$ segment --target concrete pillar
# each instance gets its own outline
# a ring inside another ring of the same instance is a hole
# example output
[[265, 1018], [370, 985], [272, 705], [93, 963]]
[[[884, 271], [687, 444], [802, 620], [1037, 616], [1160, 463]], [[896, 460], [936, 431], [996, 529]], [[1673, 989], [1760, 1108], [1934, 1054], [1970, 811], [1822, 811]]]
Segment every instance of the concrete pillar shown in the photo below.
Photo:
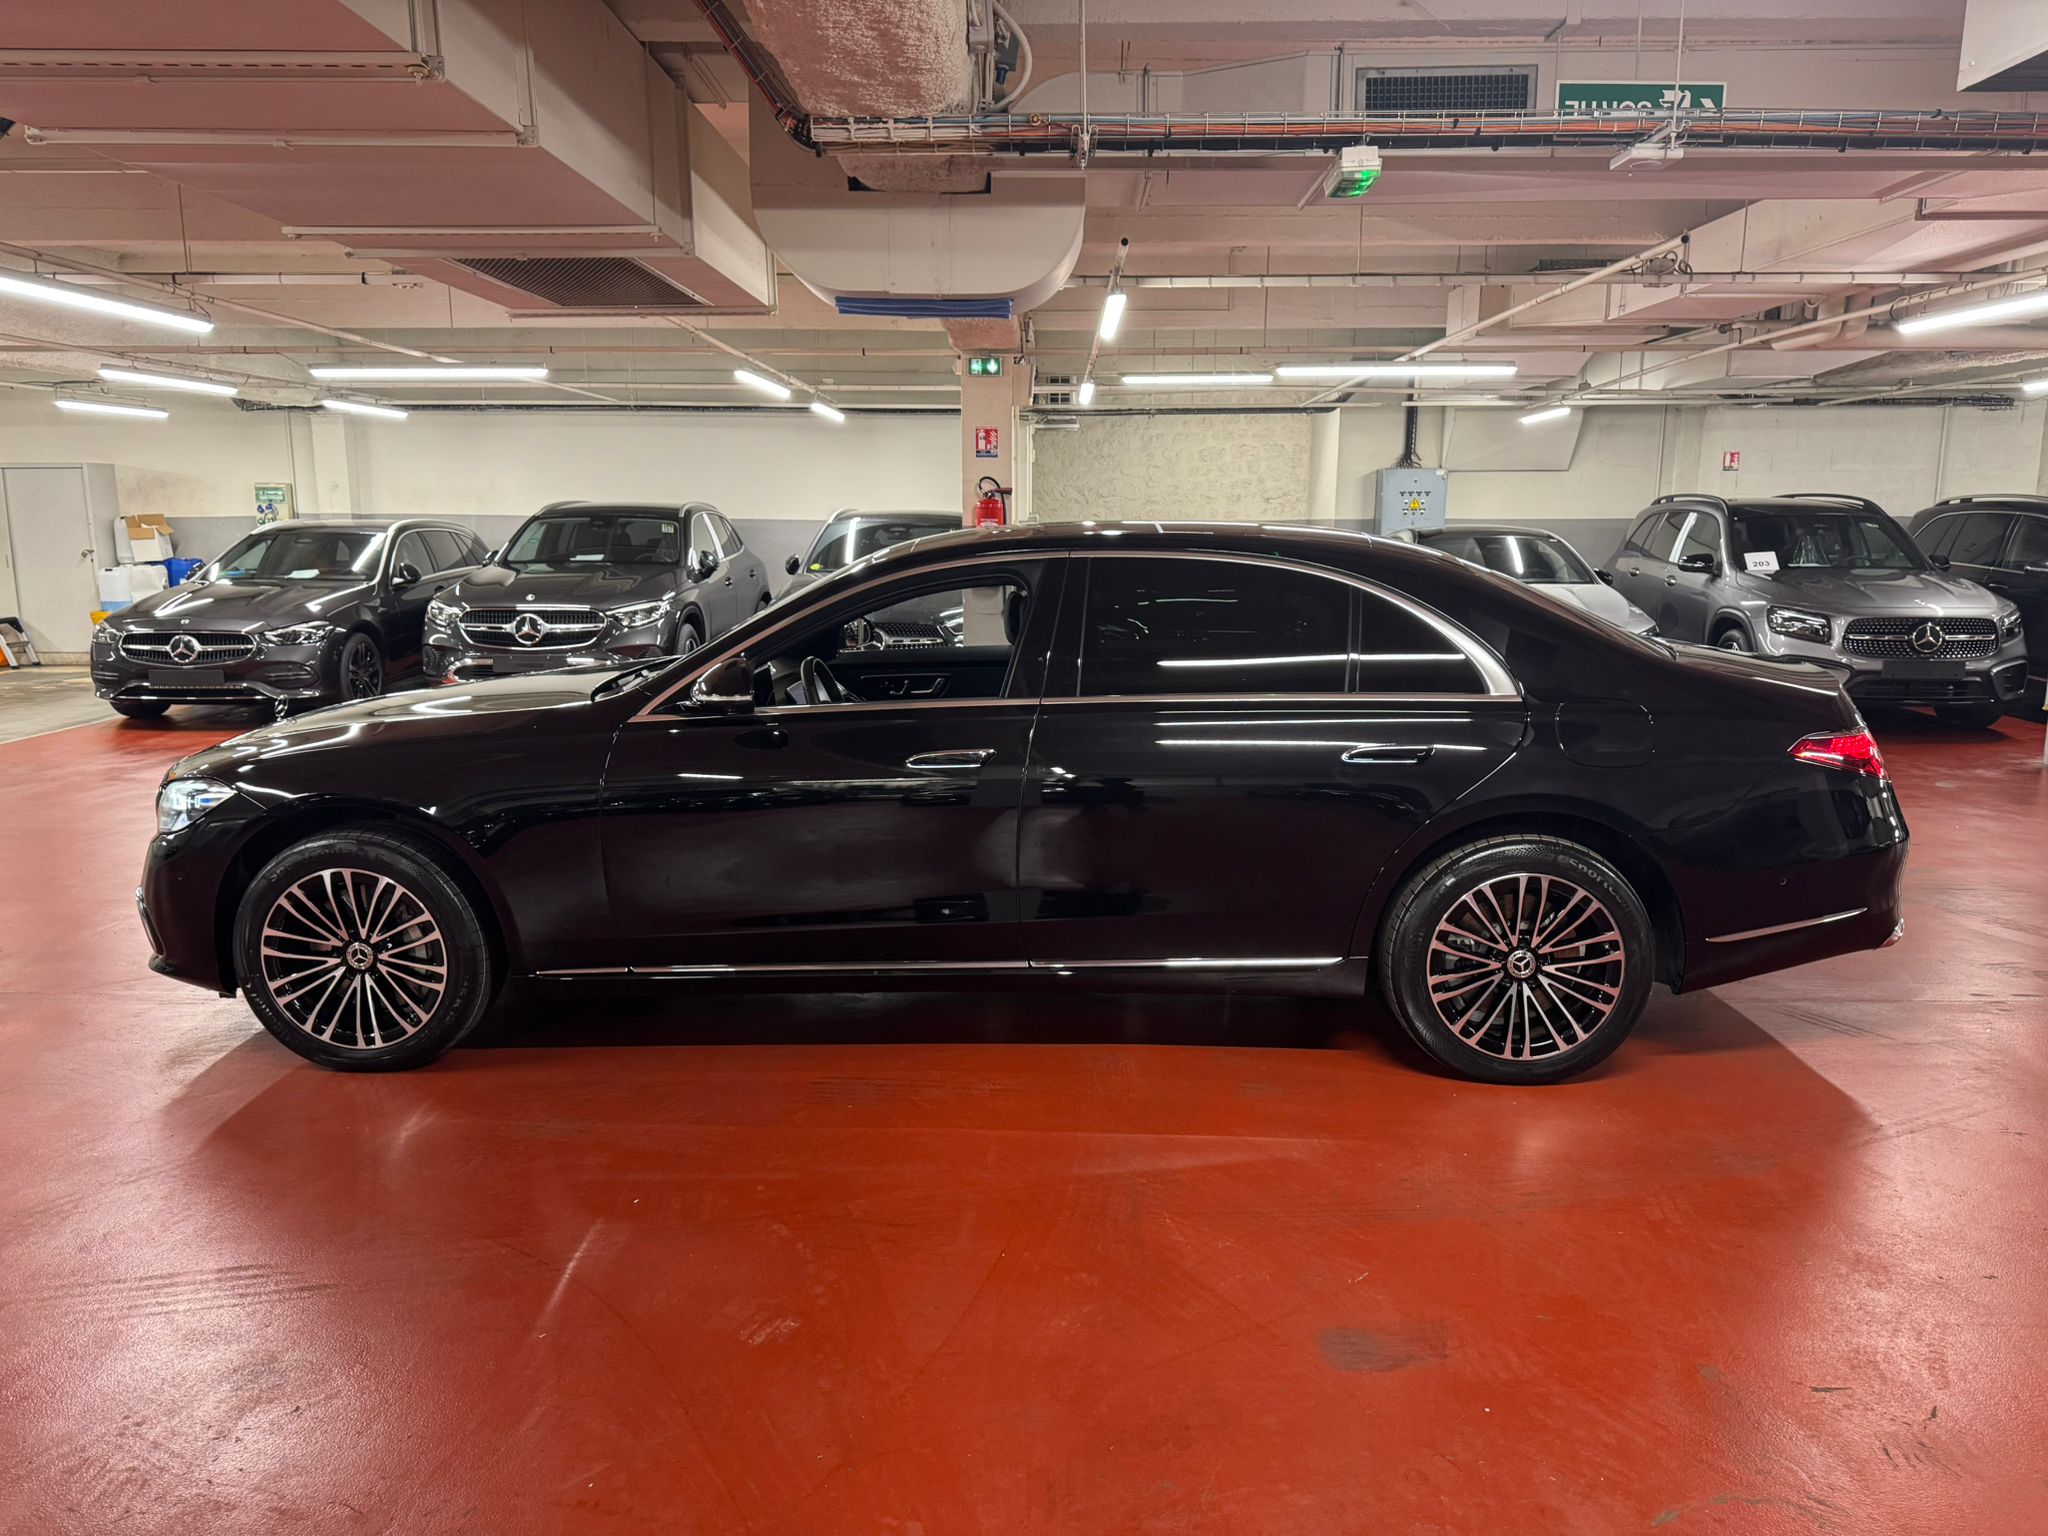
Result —
[[[982, 476], [1014, 490], [1018, 487], [1024, 449], [1020, 434], [1020, 408], [1030, 400], [1030, 369], [1011, 355], [1001, 356], [1003, 372], [995, 377], [970, 374], [968, 353], [955, 355], [961, 390], [962, 516], [964, 525], [971, 525]], [[969, 645], [1002, 644], [1005, 638], [1002, 589], [992, 588], [967, 591], [963, 597], [964, 638]], [[1022, 509], [1016, 494], [1010, 498], [1010, 519], [1019, 520]]]

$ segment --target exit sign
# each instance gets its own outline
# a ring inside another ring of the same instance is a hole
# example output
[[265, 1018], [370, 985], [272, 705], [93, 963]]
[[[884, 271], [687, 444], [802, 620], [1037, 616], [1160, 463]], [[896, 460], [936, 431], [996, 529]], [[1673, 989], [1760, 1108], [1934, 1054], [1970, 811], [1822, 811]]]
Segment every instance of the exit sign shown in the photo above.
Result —
[[1675, 83], [1667, 80], [1662, 82], [1560, 82], [1557, 87], [1557, 111], [1563, 116], [1596, 116], [1602, 114], [1632, 114], [1693, 111], [1718, 114], [1725, 109], [1726, 83]]
[[1002, 361], [1000, 357], [992, 356], [978, 356], [968, 359], [970, 376], [999, 376], [1002, 372]]

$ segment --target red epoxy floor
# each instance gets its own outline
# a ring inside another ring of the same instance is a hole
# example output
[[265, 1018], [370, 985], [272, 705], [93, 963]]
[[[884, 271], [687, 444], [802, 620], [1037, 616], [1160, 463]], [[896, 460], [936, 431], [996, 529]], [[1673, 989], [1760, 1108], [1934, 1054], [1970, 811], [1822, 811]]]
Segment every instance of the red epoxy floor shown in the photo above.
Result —
[[1904, 945], [1694, 997], [1659, 996], [1635, 1040], [1593, 1079], [1551, 1091], [1484, 1090], [1430, 1075], [1364, 1010], [1256, 999], [584, 997], [551, 992], [431, 1072], [375, 1079], [321, 1073], [269, 1042], [243, 1008], [150, 976], [129, 900], [162, 765], [222, 732], [204, 722], [179, 730], [100, 725], [0, 748], [0, 1530], [11, 1532], [555, 1532], [872, 1533], [2027, 1532], [2048, 1529], [2048, 789], [2037, 726], [1972, 737], [1904, 723], [1884, 735], [1916, 836]]

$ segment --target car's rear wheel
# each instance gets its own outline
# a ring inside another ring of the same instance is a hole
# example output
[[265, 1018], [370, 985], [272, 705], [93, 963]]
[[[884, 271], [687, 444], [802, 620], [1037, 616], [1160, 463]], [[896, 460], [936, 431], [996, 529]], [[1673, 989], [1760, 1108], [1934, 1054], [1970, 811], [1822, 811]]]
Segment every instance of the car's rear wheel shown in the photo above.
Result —
[[493, 992], [493, 957], [479, 914], [439, 854], [403, 835], [365, 828], [320, 833], [282, 852], [260, 871], [241, 900], [235, 934], [236, 973], [253, 1011], [271, 1034], [295, 1052], [322, 1065], [348, 1070], [394, 1070], [422, 1065], [449, 1049], [478, 1022]]
[[1533, 1084], [1559, 1081], [1596, 1065], [1620, 1045], [1634, 1026], [1650, 992], [1655, 968], [1654, 930], [1640, 897], [1612, 865], [1582, 845], [1544, 835], [1510, 835], [1481, 841], [1450, 852], [1417, 873], [1397, 896], [1382, 929], [1375, 959], [1385, 1000], [1411, 1037], [1438, 1062], [1463, 1075], [1488, 1082]]
[[349, 635], [342, 649], [338, 664], [339, 694], [344, 701], [375, 698], [384, 691], [385, 671], [383, 655], [374, 636], [362, 631]]
[[110, 700], [110, 704], [115, 713], [127, 719], [153, 719], [163, 716], [169, 708], [168, 702], [159, 700]]
[[1962, 729], [1987, 729], [1996, 725], [2005, 715], [2004, 705], [1993, 702], [1965, 705], [1936, 707], [1934, 713], [1938, 721], [1944, 725]]

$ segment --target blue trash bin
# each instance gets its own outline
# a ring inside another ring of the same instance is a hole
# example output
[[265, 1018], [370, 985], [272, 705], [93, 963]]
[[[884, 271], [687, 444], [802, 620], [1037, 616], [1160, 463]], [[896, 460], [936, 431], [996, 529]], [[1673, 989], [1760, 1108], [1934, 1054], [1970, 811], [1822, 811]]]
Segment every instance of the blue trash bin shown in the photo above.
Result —
[[199, 558], [181, 557], [173, 557], [157, 563], [164, 566], [167, 573], [168, 585], [175, 587], [180, 584], [205, 562]]

